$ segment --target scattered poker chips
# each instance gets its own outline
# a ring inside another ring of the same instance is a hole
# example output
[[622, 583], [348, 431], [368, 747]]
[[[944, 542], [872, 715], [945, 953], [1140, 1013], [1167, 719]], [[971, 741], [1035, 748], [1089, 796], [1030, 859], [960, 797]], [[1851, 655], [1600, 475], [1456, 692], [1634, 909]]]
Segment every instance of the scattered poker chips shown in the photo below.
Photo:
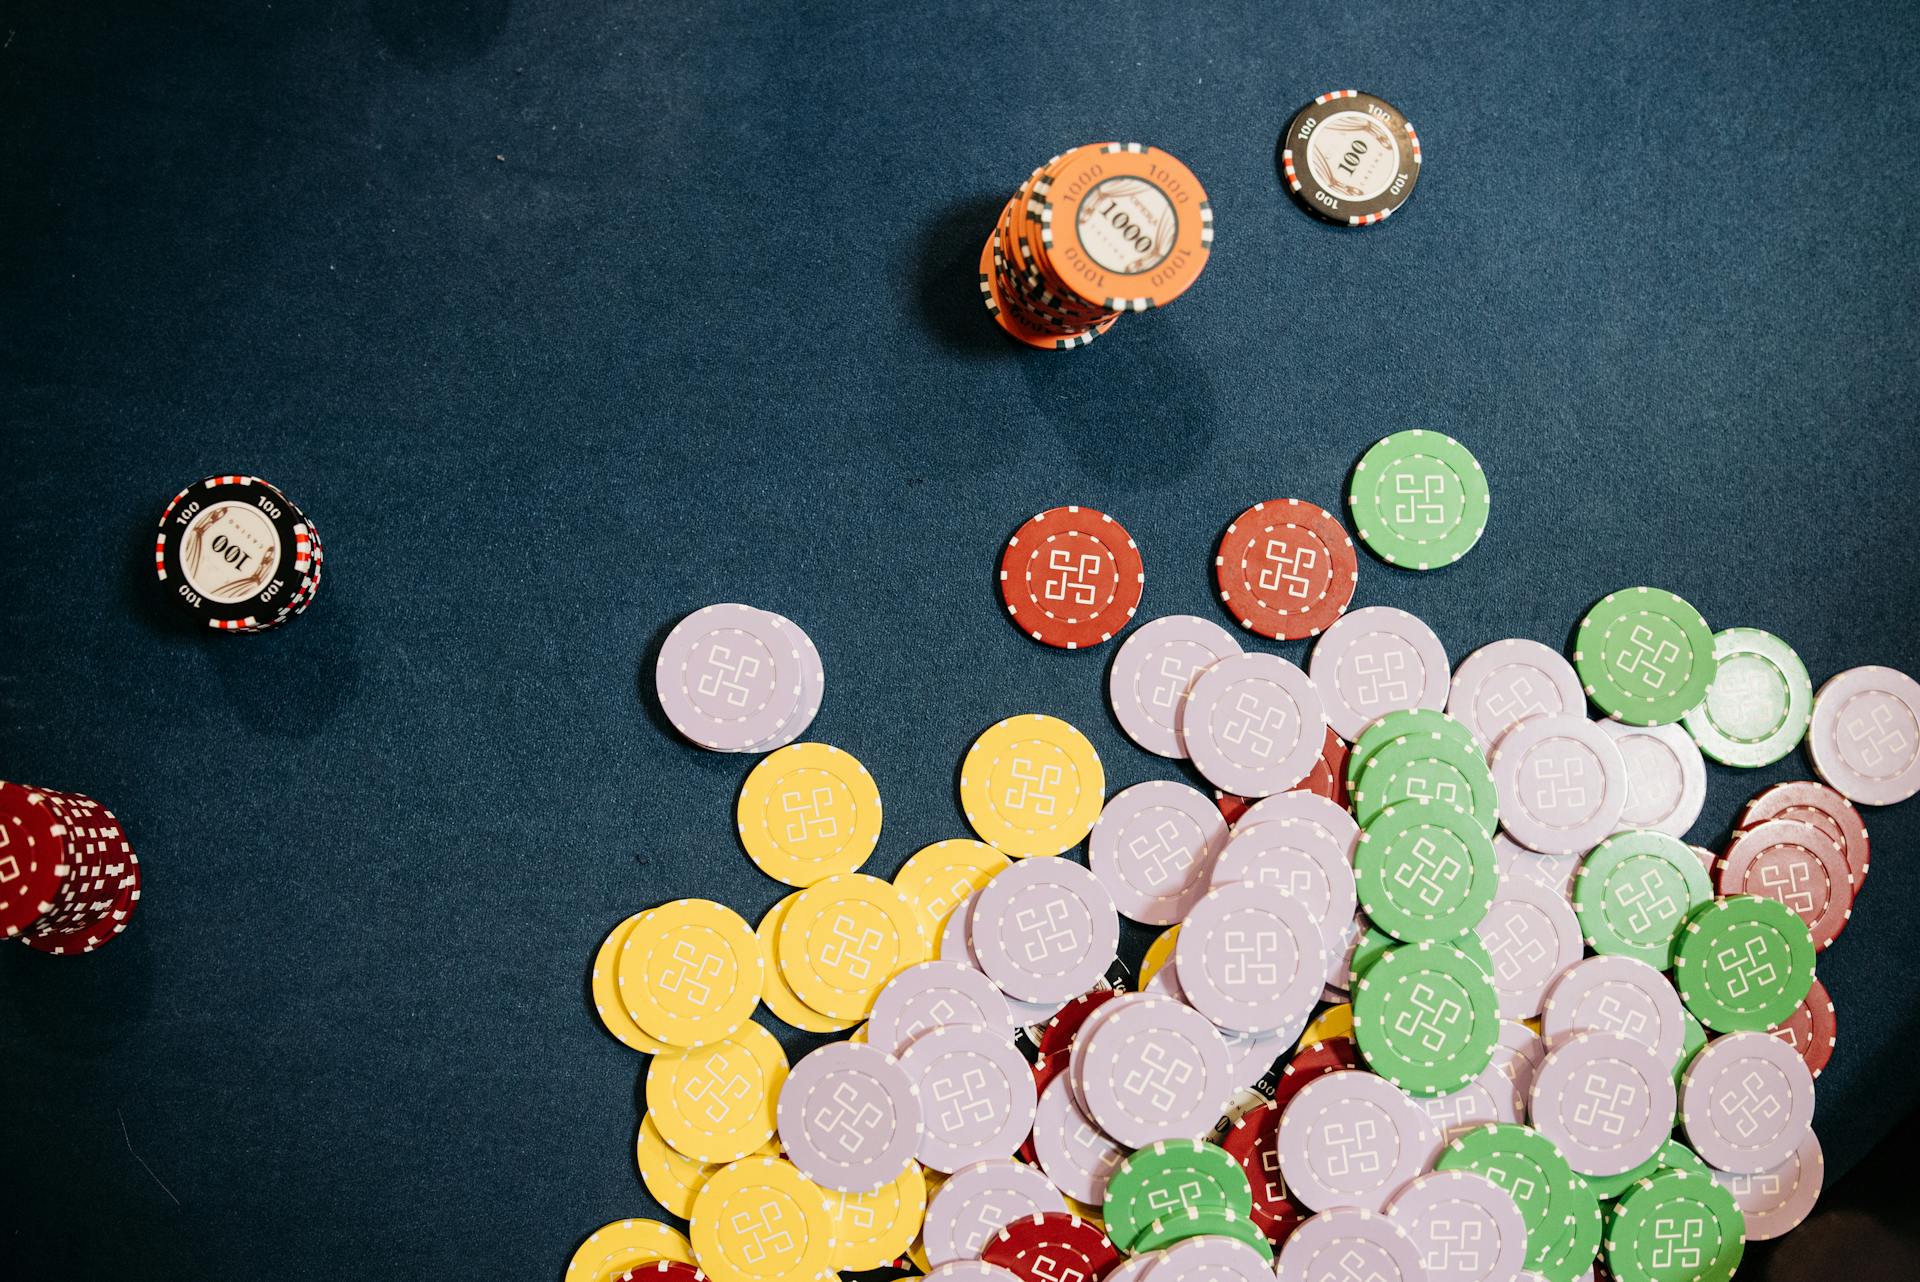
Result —
[[91, 953], [125, 931], [141, 897], [140, 863], [116, 815], [88, 796], [0, 781], [0, 933], [53, 956]]
[[1133, 143], [1102, 143], [1072, 148], [1035, 171], [1006, 204], [979, 257], [979, 286], [985, 308], [1004, 332], [1025, 345], [1045, 350], [1069, 350], [1084, 346], [1111, 328], [1122, 312], [1147, 310], [1169, 304], [1197, 280], [1210, 256], [1214, 233], [1212, 208], [1198, 180], [1178, 159], [1154, 147]]
[[325, 559], [317, 531], [308, 517], [277, 487], [257, 477], [229, 475], [206, 478], [182, 490], [168, 503], [160, 519], [154, 554], [156, 577], [171, 599], [191, 616], [219, 631], [262, 632], [279, 626], [307, 610], [320, 586]]
[[1868, 666], [1844, 671], [1823, 684], [1815, 695], [1808, 739], [1811, 759], [1822, 779], [1854, 803], [1891, 806], [1920, 792], [1920, 683], [1891, 668]]
[[1289, 190], [1306, 210], [1329, 222], [1352, 227], [1372, 226], [1396, 212], [1410, 196], [1421, 174], [1422, 152], [1417, 133], [1399, 110], [1374, 95], [1347, 88], [1320, 95], [1293, 117], [1280, 141], [1279, 168]]
[[1684, 717], [1685, 728], [1706, 755], [1728, 766], [1757, 767], [1775, 762], [1799, 745], [1811, 721], [1813, 690], [1807, 670], [1797, 654], [1781, 639], [1758, 628], [1730, 628], [1714, 634], [1715, 674], [1701, 703]]
[[785, 617], [735, 602], [703, 607], [680, 621], [667, 635], [656, 663], [656, 690], [663, 710], [677, 731], [695, 745], [714, 751], [764, 753], [792, 742], [811, 724], [824, 695], [825, 677], [819, 653], [805, 632]]

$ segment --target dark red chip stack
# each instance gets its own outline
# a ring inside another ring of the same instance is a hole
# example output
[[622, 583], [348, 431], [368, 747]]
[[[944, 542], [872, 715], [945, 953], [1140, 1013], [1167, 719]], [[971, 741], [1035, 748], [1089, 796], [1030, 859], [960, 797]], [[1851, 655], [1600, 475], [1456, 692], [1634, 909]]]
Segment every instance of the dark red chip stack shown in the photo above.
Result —
[[90, 953], [125, 930], [141, 895], [139, 863], [116, 815], [86, 795], [0, 781], [0, 934], [52, 955]]

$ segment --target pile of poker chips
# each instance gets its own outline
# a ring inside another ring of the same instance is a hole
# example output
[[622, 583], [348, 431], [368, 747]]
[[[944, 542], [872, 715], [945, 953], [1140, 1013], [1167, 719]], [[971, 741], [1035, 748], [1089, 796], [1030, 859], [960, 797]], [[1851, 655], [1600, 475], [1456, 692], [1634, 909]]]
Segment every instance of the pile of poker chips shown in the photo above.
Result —
[[[891, 1266], [971, 1282], [1141, 1275], [1313, 1279], [1352, 1265], [1384, 1282], [1574, 1280], [1602, 1266], [1621, 1282], [1729, 1279], [1748, 1241], [1783, 1235], [1809, 1214], [1822, 1183], [1812, 1084], [1835, 1050], [1836, 1017], [1814, 961], [1838, 936], [1869, 864], [1867, 830], [1848, 799], [1887, 805], [1920, 791], [1920, 746], [1883, 730], [1920, 713], [1920, 687], [1890, 669], [1855, 669], [1813, 689], [1785, 643], [1745, 628], [1715, 634], [1680, 597], [1643, 587], [1606, 596], [1580, 624], [1571, 661], [1531, 639], [1493, 642], [1452, 667], [1431, 627], [1386, 606], [1352, 610], [1358, 559], [1329, 512], [1274, 499], [1235, 520], [1215, 565], [1231, 617], [1260, 635], [1316, 637], [1306, 672], [1190, 615], [1143, 623], [1115, 656], [1108, 691], [1123, 731], [1149, 753], [1188, 760], [1216, 792], [1158, 779], [1106, 796], [1104, 765], [1086, 736], [1056, 717], [1025, 713], [986, 728], [960, 763], [960, 804], [976, 838], [925, 845], [888, 882], [860, 872], [880, 841], [881, 798], [861, 763], [829, 744], [783, 746], [749, 773], [735, 809], [742, 845], [761, 870], [795, 888], [753, 928], [718, 903], [685, 900], [627, 918], [602, 943], [592, 982], [603, 1022], [628, 1045], [651, 1054], [636, 1156], [648, 1190], [691, 1234], [646, 1219], [609, 1224], [580, 1247], [568, 1277], [705, 1276], [735, 1282]], [[1007, 609], [1025, 633], [1063, 648], [1093, 647], [1125, 630], [1145, 586], [1138, 547], [1110, 517], [1066, 507], [1024, 526], [1002, 560]], [[1360, 542], [1404, 568], [1440, 567], [1469, 551], [1487, 524], [1486, 482], [1458, 442], [1411, 432], [1375, 446], [1348, 496]], [[1805, 739], [1821, 778], [1765, 788], [1747, 804], [1724, 853], [1684, 844], [1704, 802], [1703, 748], [1720, 762], [1772, 763]], [[790, 1062], [752, 1015], [759, 1004], [798, 1029], [852, 1034]], [[1116, 957], [1120, 916], [1166, 929], [1145, 953], [1135, 993]], [[1697, 1250], [1679, 1271], [1662, 1245], [1675, 1226]], [[1411, 484], [1435, 500], [1419, 510], [1385, 502]]]
[[98, 802], [84, 795], [0, 781], [0, 933], [46, 954], [69, 955], [92, 952], [124, 931], [141, 897], [141, 878], [138, 861], [116, 816]]
[[1047, 351], [1081, 348], [1109, 330], [1122, 313], [1165, 306], [1191, 286], [1207, 263], [1213, 241], [1213, 213], [1203, 187], [1182, 162], [1162, 150], [1135, 143], [1107, 143], [1074, 147], [1033, 172], [1007, 203], [980, 253], [978, 282], [985, 308], [1004, 332], [1025, 345]]
[[323, 575], [324, 553], [315, 525], [283, 491], [258, 477], [227, 475], [206, 478], [182, 490], [167, 505], [160, 519], [154, 554], [156, 576], [172, 601], [211, 628], [229, 632], [260, 632], [273, 629], [305, 612], [317, 593]]
[[1410, 196], [1421, 173], [1422, 153], [1419, 137], [1402, 112], [1376, 96], [1349, 89], [1320, 95], [1296, 114], [1281, 137], [1278, 165], [1290, 192], [1307, 211], [1328, 222], [1350, 227], [1374, 226], [1396, 212]]

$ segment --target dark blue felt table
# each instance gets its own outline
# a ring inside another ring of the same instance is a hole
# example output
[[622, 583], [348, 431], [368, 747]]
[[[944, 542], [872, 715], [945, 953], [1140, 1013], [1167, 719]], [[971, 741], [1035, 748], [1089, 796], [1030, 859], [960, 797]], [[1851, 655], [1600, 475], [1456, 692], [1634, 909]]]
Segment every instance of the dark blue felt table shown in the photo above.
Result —
[[[970, 738], [1004, 714], [1045, 710], [1087, 730], [1119, 786], [1181, 772], [1127, 744], [1104, 706], [1105, 653], [1060, 654], [1023, 639], [999, 614], [991, 575], [1004, 537], [1033, 510], [1073, 501], [1117, 514], [1145, 549], [1145, 615], [1212, 614], [1211, 551], [1224, 524], [1250, 501], [1289, 494], [1336, 506], [1358, 453], [1386, 431], [1422, 425], [1466, 440], [1492, 479], [1493, 524], [1464, 563], [1421, 576], [1363, 561], [1358, 602], [1406, 607], [1432, 622], [1454, 656], [1506, 635], [1560, 643], [1599, 594], [1643, 582], [1683, 593], [1717, 626], [1759, 625], [1793, 642], [1817, 679], [1862, 662], [1920, 671], [1915, 567], [1916, 11], [1896, 4], [761, 4], [440, 2], [71, 5], [24, 0], [0, 12], [0, 397], [7, 450], [0, 478], [0, 774], [98, 795], [122, 815], [142, 852], [147, 895], [128, 935], [84, 961], [0, 948], [0, 1247], [26, 1278], [553, 1277], [589, 1228], [653, 1210], [631, 1162], [640, 1060], [601, 1032], [582, 993], [592, 948], [622, 915], [672, 896], [713, 895], [755, 919], [781, 892], [738, 849], [732, 800], [752, 761], [678, 743], [650, 700], [651, 659], [667, 626], [694, 606], [735, 598], [791, 614], [818, 640], [830, 684], [814, 734], [864, 759], [886, 798], [878, 874], [927, 841], [964, 834], [954, 772]], [[1165, 313], [1131, 318], [1087, 352], [1044, 356], [1009, 345], [979, 308], [974, 264], [992, 215], [1029, 168], [1069, 143], [1147, 139], [1186, 159], [1212, 192], [1219, 243], [1201, 283]], [[328, 581], [313, 612], [276, 636], [232, 638], [181, 630], [153, 594], [147, 551], [158, 508], [185, 482], [227, 470], [269, 476], [312, 512], [327, 539]], [[1920, 803], [1869, 814], [1878, 858], [1851, 930], [1820, 966], [1840, 1010], [1841, 1048], [1820, 1086], [1819, 1129], [1837, 1168], [1852, 1164], [1912, 1103], [1920, 1001], [1905, 960], [1920, 899]], [[1274, 173], [1275, 137], [1302, 100], [1346, 84], [1377, 90], [1410, 113], [1427, 168], [1411, 205], [1381, 229], [1343, 234], [1300, 213]], [[1714, 843], [1750, 791], [1809, 770], [1799, 756], [1759, 772], [1715, 770], [1696, 839]]]

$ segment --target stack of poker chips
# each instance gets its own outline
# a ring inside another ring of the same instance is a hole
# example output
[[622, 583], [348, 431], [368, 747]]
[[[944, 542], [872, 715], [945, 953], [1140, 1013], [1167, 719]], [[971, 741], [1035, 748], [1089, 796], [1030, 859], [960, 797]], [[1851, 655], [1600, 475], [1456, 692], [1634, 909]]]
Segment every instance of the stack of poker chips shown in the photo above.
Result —
[[124, 931], [141, 896], [140, 865], [116, 816], [98, 802], [84, 795], [0, 781], [0, 933], [48, 954], [67, 955], [91, 952]]
[[1073, 148], [1035, 171], [1007, 204], [981, 252], [978, 277], [983, 303], [1003, 331], [1023, 344], [1049, 351], [1081, 348], [1111, 328], [1121, 313], [1165, 306], [1194, 283], [1209, 259], [1213, 238], [1213, 214], [1204, 189], [1185, 164], [1161, 150], [1135, 143], [1107, 143]]
[[313, 523], [280, 488], [251, 476], [227, 475], [204, 478], [178, 493], [163, 511], [155, 546], [155, 568], [158, 579], [176, 604], [218, 631], [257, 632], [273, 629], [305, 611], [316, 595], [322, 576], [324, 553]]

